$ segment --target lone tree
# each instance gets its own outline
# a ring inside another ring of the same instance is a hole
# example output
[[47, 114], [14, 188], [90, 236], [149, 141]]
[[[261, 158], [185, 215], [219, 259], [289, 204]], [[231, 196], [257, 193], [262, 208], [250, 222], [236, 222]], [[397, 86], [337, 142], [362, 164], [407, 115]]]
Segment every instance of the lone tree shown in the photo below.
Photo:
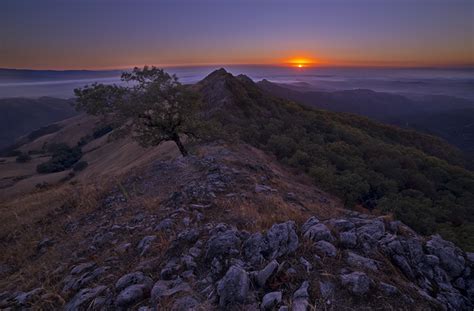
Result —
[[132, 131], [134, 137], [143, 147], [155, 146], [164, 141], [174, 141], [183, 156], [189, 155], [180, 138], [181, 133], [193, 138], [197, 136], [198, 127], [197, 113], [199, 105], [199, 96], [180, 83], [175, 75], [170, 75], [162, 69], [146, 66], [142, 69], [135, 67], [132, 72], [122, 72], [121, 81], [126, 82], [126, 86], [94, 84], [73, 90], [76, 96], [76, 108], [92, 115], [100, 115], [112, 119], [114, 123]]

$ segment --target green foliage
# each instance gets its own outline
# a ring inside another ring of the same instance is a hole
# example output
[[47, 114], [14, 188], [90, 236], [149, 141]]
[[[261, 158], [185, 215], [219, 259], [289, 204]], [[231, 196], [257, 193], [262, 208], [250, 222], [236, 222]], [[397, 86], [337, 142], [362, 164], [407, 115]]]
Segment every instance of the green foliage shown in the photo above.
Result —
[[21, 154], [17, 156], [16, 161], [16, 162], [21, 163], [25, 163], [30, 161], [31, 160], [31, 156], [27, 154], [21, 153]]
[[[463, 163], [458, 151], [439, 139], [427, 135], [380, 124], [358, 116], [312, 109], [291, 102], [268, 96], [248, 95], [248, 89], [254, 89], [252, 83], [234, 90], [245, 105], [254, 111], [252, 115], [232, 123], [231, 131], [239, 133], [242, 140], [272, 153], [281, 161], [309, 174], [318, 186], [340, 197], [348, 207], [358, 204], [370, 209], [376, 208], [392, 214], [422, 234], [440, 233], [470, 250], [474, 250], [474, 245], [460, 230], [469, 230], [474, 235], [474, 173], [462, 167]], [[247, 89], [247, 93], [240, 90]]]
[[51, 159], [37, 166], [37, 173], [50, 173], [63, 171], [73, 166], [82, 156], [82, 150], [78, 147], [71, 148], [65, 144], [53, 144], [47, 147], [48, 152], [52, 153]]
[[170, 75], [160, 68], [146, 66], [142, 69], [136, 68], [130, 73], [126, 72], [122, 74], [122, 81], [126, 82], [128, 86], [94, 84], [83, 88], [74, 90], [77, 100], [76, 108], [93, 115], [100, 115], [113, 119], [113, 123], [125, 127], [129, 127], [135, 138], [144, 147], [159, 145], [163, 141], [174, 141], [183, 155], [187, 155], [187, 151], [182, 144], [179, 135], [186, 134], [190, 139], [197, 136], [200, 122], [197, 117], [199, 100], [198, 95], [180, 83], [175, 75]]

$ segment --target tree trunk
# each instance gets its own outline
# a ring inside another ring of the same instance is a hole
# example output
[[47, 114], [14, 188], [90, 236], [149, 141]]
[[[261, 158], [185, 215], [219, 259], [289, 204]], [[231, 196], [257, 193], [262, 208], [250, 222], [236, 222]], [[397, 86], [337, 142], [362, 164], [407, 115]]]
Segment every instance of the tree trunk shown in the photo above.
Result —
[[179, 135], [175, 135], [173, 139], [173, 140], [176, 144], [179, 149], [179, 150], [183, 156], [184, 157], [185, 157], [189, 154], [188, 153], [181, 141], [179, 137]]

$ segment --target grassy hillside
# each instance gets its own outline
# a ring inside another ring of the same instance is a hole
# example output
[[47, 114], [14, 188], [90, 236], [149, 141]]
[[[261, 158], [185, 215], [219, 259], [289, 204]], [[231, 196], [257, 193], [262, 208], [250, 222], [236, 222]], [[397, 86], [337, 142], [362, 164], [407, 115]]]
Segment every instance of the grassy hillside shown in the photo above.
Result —
[[468, 249], [474, 250], [474, 243], [471, 237], [474, 232], [474, 173], [464, 168], [461, 152], [438, 138], [377, 123], [355, 115], [317, 110], [286, 100], [276, 98], [262, 91], [249, 79], [243, 76], [235, 77], [221, 70], [212, 74], [199, 84], [204, 100], [231, 135], [274, 154], [280, 161], [312, 176], [316, 184], [342, 198], [348, 208], [361, 205], [367, 208], [390, 212], [422, 234], [438, 232]]
[[37, 99], [23, 98], [6, 98], [0, 99], [0, 149], [5, 148], [14, 143], [17, 138], [39, 128], [70, 117], [77, 113], [71, 105], [71, 101], [67, 100], [47, 97], [42, 97]]

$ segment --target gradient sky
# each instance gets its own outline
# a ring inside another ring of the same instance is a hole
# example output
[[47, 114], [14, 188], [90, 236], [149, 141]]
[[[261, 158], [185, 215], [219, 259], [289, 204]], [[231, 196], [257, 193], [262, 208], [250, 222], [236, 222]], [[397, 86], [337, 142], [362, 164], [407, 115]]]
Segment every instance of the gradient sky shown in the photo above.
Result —
[[281, 0], [202, 0], [176, 0], [162, 1], [128, 0], [0, 0], [0, 68], [71, 69], [122, 68], [144, 64], [167, 65], [232, 64], [281, 64], [292, 58], [305, 57], [325, 65], [448, 66], [457, 65], [474, 65], [474, 0]]

